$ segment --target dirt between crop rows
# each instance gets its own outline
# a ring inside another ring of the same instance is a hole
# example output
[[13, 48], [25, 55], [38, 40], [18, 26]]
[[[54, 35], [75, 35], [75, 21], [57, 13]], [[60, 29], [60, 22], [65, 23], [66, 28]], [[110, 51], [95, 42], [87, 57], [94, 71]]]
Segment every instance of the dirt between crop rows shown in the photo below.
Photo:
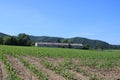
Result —
[[[45, 60], [50, 63], [51, 63], [55, 66], [59, 66], [60, 63], [64, 62], [64, 59], [60, 58], [51, 58], [45, 57]], [[89, 80], [89, 77], [75, 71], [66, 69], [71, 73], [72, 73], [77, 80]]]
[[[96, 80], [102, 78], [104, 78], [104, 80], [120, 80], [120, 67], [116, 67], [111, 70], [108, 70], [96, 69], [88, 67], [88, 66], [81, 65], [78, 67], [83, 70], [88, 74], [90, 73], [94, 75], [95, 73], [96, 77], [95, 79], [93, 78], [92, 80]], [[5, 56], [12, 65], [13, 69], [15, 69], [17, 73], [18, 77], [22, 78], [20, 79], [23, 80], [39, 80], [38, 77], [22, 64], [18, 59], [18, 58], [8, 55], [5, 55]], [[49, 80], [66, 80], [65, 78], [58, 74], [57, 74], [53, 71], [44, 67], [40, 62], [40, 59], [36, 57], [24, 56], [26, 57], [23, 57], [25, 60], [31, 64], [33, 64], [37, 69], [38, 67], [38, 70], [42, 72], [46, 75], [48, 76]], [[74, 69], [70, 68], [71, 69], [65, 69], [67, 70], [71, 73], [75, 75], [73, 76], [78, 80], [89, 80], [90, 76], [84, 74], [80, 72], [78, 72]], [[8, 76], [6, 72], [5, 66], [0, 59], [0, 80], [8, 80]], [[64, 60], [63, 58], [51, 58], [45, 57], [44, 59], [49, 62], [53, 64], [55, 66], [60, 66], [59, 64], [65, 61]], [[74, 59], [73, 62], [75, 64], [79, 64], [79, 63], [78, 59]]]
[[[104, 78], [106, 80], [120, 80], [120, 67], [115, 67], [110, 70], [101, 69], [91, 68], [87, 66], [81, 65], [79, 67], [86, 71], [87, 71], [92, 74], [95, 74], [96, 76]], [[73, 63], [77, 64], [81, 63], [78, 61], [81, 59], [73, 59]]]
[[53, 63], [55, 67], [56, 66], [59, 66], [60, 63], [64, 61], [64, 59], [62, 58], [53, 58], [45, 57], [45, 61], [46, 59], [49, 63]]
[[105, 70], [99, 69], [101, 70], [91, 68], [89, 67], [84, 67], [84, 71], [85, 70], [97, 75], [97, 76], [101, 76], [101, 77], [106, 79], [104, 80], [120, 80], [120, 70], [118, 69], [117, 68], [117, 67], [111, 70]]
[[18, 59], [9, 55], [6, 55], [6, 57], [8, 60], [12, 65], [13, 69], [15, 69], [17, 73], [17, 74], [21, 79], [22, 80], [39, 80], [38, 77], [37, 77], [23, 65]]
[[5, 66], [0, 59], [0, 80], [8, 80], [8, 75], [6, 71]]
[[25, 60], [33, 64], [41, 71], [45, 74], [48, 75], [49, 80], [65, 80], [65, 78], [57, 74], [53, 71], [45, 68], [45, 67], [40, 64], [40, 62], [39, 58], [34, 57], [30, 57], [26, 56], [28, 57], [24, 57]]
[[[110, 71], [106, 70], [108, 71], [106, 71], [102, 69], [101, 70], [95, 69], [85, 66], [81, 65], [83, 66], [79, 66], [82, 70], [86, 71], [87, 74], [89, 74], [89, 73], [93, 75], [96, 75], [97, 78], [104, 78], [106, 80], [120, 80], [120, 67], [116, 67], [114, 68]], [[54, 58], [45, 58], [47, 61], [55, 65], [60, 65], [58, 64], [65, 61], [62, 59], [59, 60]], [[88, 80], [88, 76], [84, 75], [83, 75], [80, 73], [78, 73], [72, 70], [69, 70], [70, 72], [76, 74], [77, 78], [79, 75], [83, 80], [87, 79], [85, 80]], [[79, 59], [73, 59], [73, 63], [75, 64], [79, 64]], [[85, 78], [85, 76], [86, 76], [86, 77]]]
[[89, 67], [87, 66], [82, 66], [84, 65], [80, 66], [78, 66], [87, 72], [93, 74], [94, 76], [95, 74], [97, 78], [97, 76], [100, 78], [104, 78], [106, 80], [120, 80], [120, 67], [116, 67], [111, 70], [98, 69]]

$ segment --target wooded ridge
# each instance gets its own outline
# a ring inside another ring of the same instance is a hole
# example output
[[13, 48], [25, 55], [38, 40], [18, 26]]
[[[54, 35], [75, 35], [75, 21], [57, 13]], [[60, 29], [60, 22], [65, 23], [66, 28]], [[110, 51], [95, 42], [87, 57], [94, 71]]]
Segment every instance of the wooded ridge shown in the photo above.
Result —
[[[112, 45], [104, 41], [98, 40], [94, 40], [86, 38], [81, 37], [67, 38], [56, 37], [44, 36], [36, 36], [28, 35], [34, 45], [35, 42], [46, 42], [61, 43], [74, 43], [83, 44], [86, 48], [86, 46], [92, 49], [104, 48], [105, 49], [120, 49], [120, 45]], [[0, 33], [0, 37], [1, 37], [12, 36], [4, 33]]]

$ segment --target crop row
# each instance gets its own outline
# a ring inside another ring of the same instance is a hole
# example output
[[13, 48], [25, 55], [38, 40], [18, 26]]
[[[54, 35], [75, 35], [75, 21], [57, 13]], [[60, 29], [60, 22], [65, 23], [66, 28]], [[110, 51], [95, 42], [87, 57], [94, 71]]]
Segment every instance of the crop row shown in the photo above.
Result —
[[14, 70], [12, 66], [2, 53], [0, 53], [0, 58], [3, 62], [5, 65], [8, 75], [9, 75], [8, 80], [20, 80], [20, 79], [17, 75], [16, 71]]
[[[120, 57], [120, 51], [103, 51], [103, 52], [92, 50], [82, 50], [70, 49], [52, 48], [44, 48], [26, 47], [8, 46], [0, 46], [0, 52], [2, 53], [0, 56], [1, 59], [6, 66], [6, 68], [11, 77], [11, 73], [13, 78], [14, 77], [19, 80], [19, 78], [16, 73], [12, 66], [4, 56], [5, 55], [10, 55], [18, 58], [24, 65], [25, 66], [35, 74], [39, 77], [39, 79], [45, 80], [49, 79], [48, 76], [47, 74], [47, 76], [41, 71], [34, 65], [25, 60], [24, 61], [24, 56], [33, 56], [39, 58], [40, 62], [44, 67], [53, 71], [57, 74], [61, 75], [62, 76], [67, 80], [77, 80], [76, 75], [71, 72], [72, 71], [79, 74], [83, 75], [85, 76], [90, 78], [88, 79], [97, 79], [102, 80], [104, 76], [103, 76], [104, 74], [106, 79], [106, 75], [110, 80], [108, 73], [111, 75], [113, 75], [111, 78], [119, 79]], [[51, 63], [45, 59], [46, 57], [51, 58], [61, 58], [65, 60], [58, 65], [57, 66], [52, 63]], [[110, 73], [113, 72], [113, 74]], [[14, 79], [15, 78], [11, 79], [14, 80]], [[74, 62], [75, 61], [77, 62]], [[101, 75], [98, 75], [99, 74]], [[100, 77], [101, 76], [103, 77]]]

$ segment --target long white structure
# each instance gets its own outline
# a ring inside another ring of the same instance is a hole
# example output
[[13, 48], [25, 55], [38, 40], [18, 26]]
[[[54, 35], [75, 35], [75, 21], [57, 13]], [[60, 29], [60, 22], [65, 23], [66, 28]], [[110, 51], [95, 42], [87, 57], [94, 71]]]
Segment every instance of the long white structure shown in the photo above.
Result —
[[58, 43], [46, 42], [36, 42], [35, 45], [37, 47], [58, 47], [71, 48], [82, 48], [83, 46], [83, 44], [79, 44], [71, 43]]

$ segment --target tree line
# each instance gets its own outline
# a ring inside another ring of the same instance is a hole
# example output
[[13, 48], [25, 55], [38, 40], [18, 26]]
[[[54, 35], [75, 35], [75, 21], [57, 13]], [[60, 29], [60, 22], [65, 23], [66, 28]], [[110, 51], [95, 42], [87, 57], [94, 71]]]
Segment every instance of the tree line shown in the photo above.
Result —
[[7, 45], [15, 45], [18, 46], [16, 45], [21, 46], [30, 46], [32, 42], [31, 41], [28, 35], [24, 33], [22, 33], [17, 36], [8, 36], [4, 37], [0, 36], [0, 44]]
[[[55, 37], [43, 36], [39, 37], [41, 36], [31, 36], [24, 33], [21, 33], [16, 36], [12, 36], [1, 33], [0, 34], [0, 44], [7, 45], [12, 45], [25, 46], [29, 46], [34, 45], [35, 42], [51, 42], [56, 43], [54, 42], [61, 43], [67, 43], [69, 44], [74, 43], [83, 44], [83, 49], [120, 49], [120, 45], [111, 45], [103, 41], [97, 40], [92, 40], [85, 38], [78, 37], [72, 38], [63, 38]], [[69, 48], [71, 47], [70, 45]]]

